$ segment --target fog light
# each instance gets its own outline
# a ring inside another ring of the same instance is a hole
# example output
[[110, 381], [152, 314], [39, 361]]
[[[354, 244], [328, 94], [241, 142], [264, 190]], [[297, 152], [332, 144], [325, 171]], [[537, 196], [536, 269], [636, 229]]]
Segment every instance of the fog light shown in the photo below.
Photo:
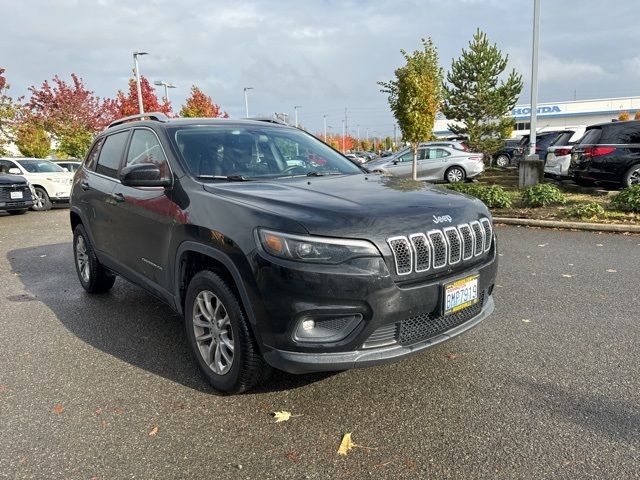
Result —
[[302, 318], [298, 323], [294, 333], [294, 340], [301, 342], [323, 343], [332, 342], [336, 342], [345, 338], [350, 334], [361, 324], [363, 317], [360, 313], [351, 315], [326, 315], [310, 318], [307, 316]]

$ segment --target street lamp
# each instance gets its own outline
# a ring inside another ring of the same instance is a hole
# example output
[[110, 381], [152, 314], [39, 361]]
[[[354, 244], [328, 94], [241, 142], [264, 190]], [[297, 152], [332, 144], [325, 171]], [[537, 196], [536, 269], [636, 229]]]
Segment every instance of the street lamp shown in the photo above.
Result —
[[147, 55], [149, 54], [147, 52], [133, 51], [134, 68], [136, 77], [137, 91], [139, 110], [140, 114], [144, 113], [143, 102], [142, 97], [140, 76], [138, 62], [138, 56]]
[[154, 85], [159, 86], [163, 86], [165, 95], [164, 96], [166, 100], [167, 104], [169, 101], [169, 96], [168, 89], [177, 87], [174, 84], [159, 80], [154, 82]]
[[245, 107], [246, 118], [249, 118], [248, 95], [247, 93], [248, 91], [249, 90], [253, 90], [253, 87], [244, 87], [244, 91]]
[[298, 120], [298, 109], [302, 107], [301, 105], [296, 105], [295, 107], [294, 105], [295, 121], [295, 125], [296, 129], [299, 125]]
[[326, 144], [327, 138], [327, 120], [326, 122], [327, 115], [323, 115], [323, 119], [324, 133], [324, 140]]

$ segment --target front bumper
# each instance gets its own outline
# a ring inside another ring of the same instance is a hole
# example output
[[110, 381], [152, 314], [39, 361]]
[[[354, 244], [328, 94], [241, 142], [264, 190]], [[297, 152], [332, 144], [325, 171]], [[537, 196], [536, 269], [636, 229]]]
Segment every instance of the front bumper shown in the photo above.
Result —
[[488, 296], [488, 298], [479, 314], [462, 324], [443, 333], [409, 346], [395, 345], [371, 349], [364, 349], [344, 352], [324, 353], [317, 353], [299, 352], [274, 349], [267, 350], [264, 355], [266, 361], [276, 368], [292, 373], [297, 374], [326, 371], [337, 371], [371, 366], [398, 361], [402, 359], [420, 352], [459, 335], [476, 326], [494, 311], [494, 301], [492, 296]]
[[[255, 326], [262, 352], [266, 361], [277, 368], [293, 373], [344, 369], [394, 361], [449, 339], [474, 326], [491, 313], [493, 306], [492, 292], [497, 271], [497, 251], [494, 243], [490, 251], [475, 261], [457, 265], [447, 271], [405, 281], [390, 275], [384, 260], [380, 258], [357, 259], [352, 262], [335, 266], [321, 266], [282, 261], [259, 254], [254, 257], [254, 269], [260, 306]], [[478, 274], [478, 289], [485, 301], [458, 321], [454, 322], [439, 316], [443, 310], [444, 284]], [[363, 320], [342, 338], [316, 343], [301, 341], [295, 335], [305, 319], [338, 318], [345, 315], [358, 316]], [[426, 324], [443, 325], [427, 335], [401, 339], [402, 326], [419, 318], [421, 323], [427, 316]], [[395, 329], [395, 331], [379, 342], [380, 331]]]
[[14, 201], [8, 201], [6, 202], [0, 202], [0, 211], [11, 210], [17, 210], [29, 208], [34, 205], [33, 201], [22, 201], [18, 202]]

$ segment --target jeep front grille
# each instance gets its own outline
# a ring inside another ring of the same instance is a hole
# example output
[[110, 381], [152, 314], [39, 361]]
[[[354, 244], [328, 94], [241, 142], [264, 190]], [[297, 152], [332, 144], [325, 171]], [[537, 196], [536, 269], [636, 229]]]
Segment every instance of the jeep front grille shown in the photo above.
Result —
[[441, 269], [449, 265], [454, 265], [461, 261], [466, 261], [479, 256], [490, 249], [493, 236], [491, 221], [487, 218], [481, 218], [481, 220], [435, 230], [431, 230], [426, 233], [417, 232], [409, 235], [392, 237], [386, 240], [392, 251], [397, 275], [403, 275]]

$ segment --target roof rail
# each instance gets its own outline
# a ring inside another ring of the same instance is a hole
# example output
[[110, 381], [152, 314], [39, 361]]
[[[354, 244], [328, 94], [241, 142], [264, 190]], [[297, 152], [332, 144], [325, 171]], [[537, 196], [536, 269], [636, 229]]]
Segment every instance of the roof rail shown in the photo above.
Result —
[[289, 126], [287, 123], [277, 118], [273, 117], [252, 117], [250, 118], [244, 118], [247, 120], [259, 121], [264, 122], [273, 123], [281, 125]]
[[114, 121], [109, 124], [107, 128], [109, 128], [126, 123], [131, 121], [148, 119], [165, 123], [170, 119], [163, 113], [159, 112], [145, 112], [147, 113], [138, 114], [125, 117]]

